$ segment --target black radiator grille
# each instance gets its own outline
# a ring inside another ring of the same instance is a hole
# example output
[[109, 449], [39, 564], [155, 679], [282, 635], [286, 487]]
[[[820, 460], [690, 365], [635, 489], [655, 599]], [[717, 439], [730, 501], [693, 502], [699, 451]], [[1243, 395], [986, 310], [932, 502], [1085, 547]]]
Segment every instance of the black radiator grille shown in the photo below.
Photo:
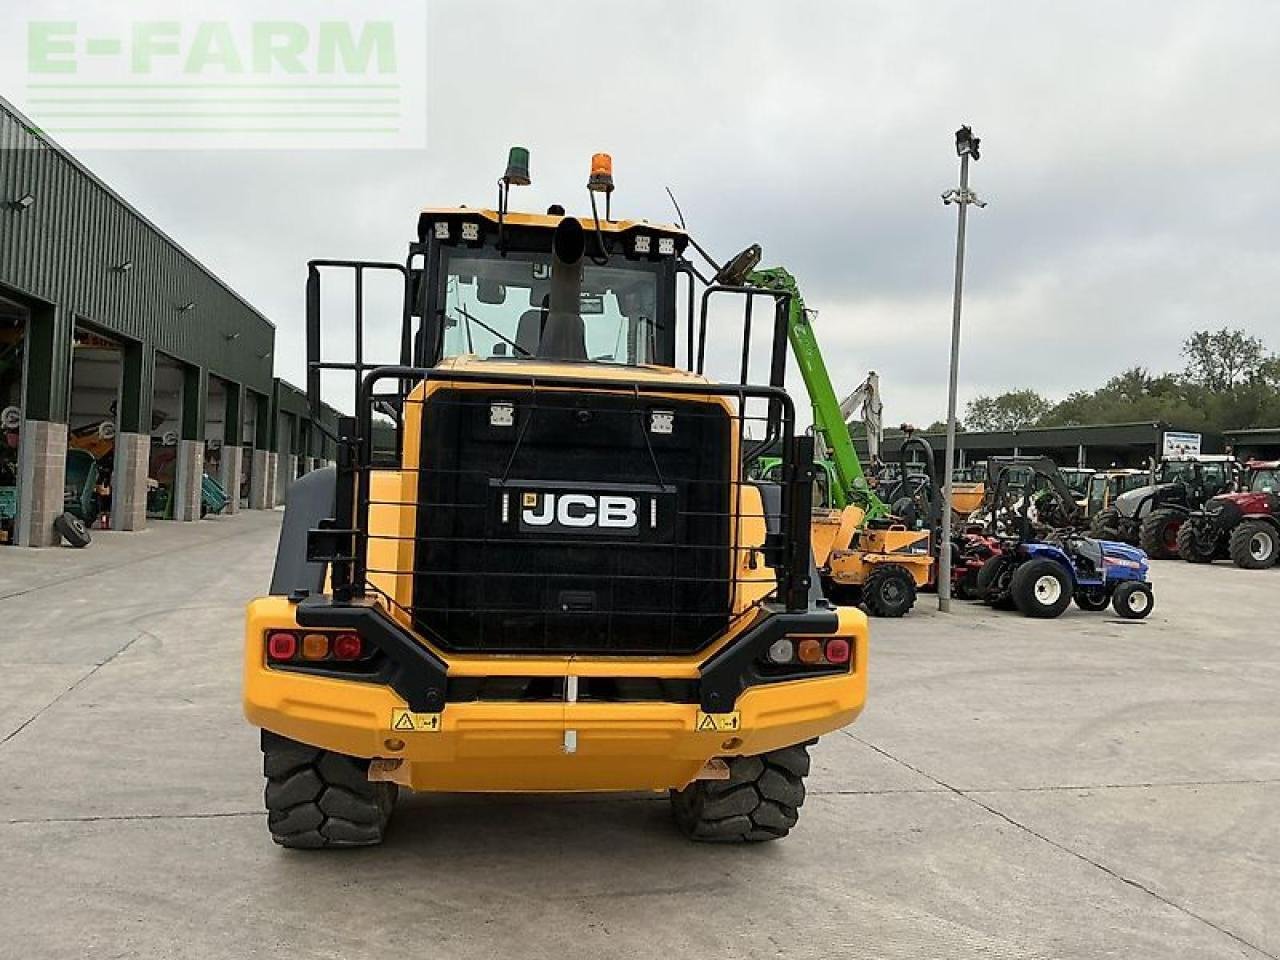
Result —
[[727, 627], [730, 614], [730, 441], [735, 422], [719, 404], [651, 396], [495, 387], [491, 390], [438, 389], [424, 404], [412, 602], [414, 624], [443, 648], [457, 651], [622, 654], [688, 654], [705, 646]]

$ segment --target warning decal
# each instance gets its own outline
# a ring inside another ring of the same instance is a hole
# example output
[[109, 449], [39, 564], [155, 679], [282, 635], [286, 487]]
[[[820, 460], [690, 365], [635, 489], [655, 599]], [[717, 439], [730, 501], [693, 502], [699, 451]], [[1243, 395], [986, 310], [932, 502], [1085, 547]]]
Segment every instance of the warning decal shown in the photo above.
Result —
[[740, 712], [736, 711], [728, 713], [718, 713], [712, 714], [699, 711], [696, 716], [695, 729], [700, 732], [704, 731], [715, 732], [737, 732], [740, 728]]
[[441, 713], [415, 713], [402, 708], [397, 708], [392, 710], [391, 729], [398, 732], [438, 732], [441, 727]]

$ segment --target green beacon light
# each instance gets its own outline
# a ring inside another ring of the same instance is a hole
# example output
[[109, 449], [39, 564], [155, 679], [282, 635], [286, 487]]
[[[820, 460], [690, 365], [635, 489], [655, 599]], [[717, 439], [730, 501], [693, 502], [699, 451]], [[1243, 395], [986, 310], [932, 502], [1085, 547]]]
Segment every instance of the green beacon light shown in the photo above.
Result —
[[529, 185], [531, 181], [529, 169], [529, 149], [513, 145], [509, 152], [508, 162], [504, 179], [508, 185]]

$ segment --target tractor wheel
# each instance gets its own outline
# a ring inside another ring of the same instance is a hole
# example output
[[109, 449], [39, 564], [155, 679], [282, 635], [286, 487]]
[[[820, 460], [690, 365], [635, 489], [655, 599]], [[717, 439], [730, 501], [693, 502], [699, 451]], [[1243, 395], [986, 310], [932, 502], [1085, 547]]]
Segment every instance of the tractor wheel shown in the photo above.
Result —
[[968, 601], [980, 599], [980, 592], [977, 585], [978, 570], [968, 569], [960, 576], [956, 578], [953, 584], [952, 594], [955, 599]]
[[268, 826], [275, 844], [292, 848], [326, 848], [368, 846], [381, 843], [399, 790], [395, 784], [367, 780], [369, 761], [308, 746], [263, 730], [264, 772], [266, 776], [265, 802], [268, 813]]
[[1156, 510], [1142, 520], [1139, 530], [1139, 545], [1151, 559], [1175, 559], [1178, 555], [1177, 535], [1186, 518], [1184, 514], [1174, 510]]
[[806, 744], [798, 744], [758, 756], [724, 758], [731, 772], [728, 780], [697, 780], [683, 789], [671, 791], [672, 813], [677, 826], [687, 837], [696, 841], [726, 843], [769, 841], [784, 837], [796, 823], [805, 795], [804, 779], [811, 766]]
[[85, 523], [80, 518], [69, 512], [65, 512], [53, 520], [54, 531], [71, 546], [75, 548], [83, 548], [91, 542], [91, 536]]
[[1252, 520], [1241, 523], [1231, 533], [1229, 544], [1229, 553], [1232, 560], [1237, 566], [1246, 569], [1264, 569], [1275, 564], [1280, 553], [1280, 538], [1275, 527], [1263, 521]]
[[981, 601], [1000, 608], [1007, 599], [1007, 587], [1012, 559], [1001, 554], [998, 554], [987, 559], [977, 574], [975, 581], [975, 595]]
[[1095, 515], [1090, 522], [1090, 536], [1096, 539], [1119, 541], [1123, 539], [1120, 531], [1117, 512], [1113, 509], [1109, 508]]
[[891, 515], [899, 520], [910, 530], [916, 529], [919, 519], [919, 511], [912, 497], [901, 497], [893, 502], [890, 508]]
[[863, 601], [869, 613], [874, 617], [895, 618], [902, 617], [914, 606], [917, 594], [916, 585], [910, 573], [902, 567], [884, 563], [871, 573], [863, 586]]
[[1082, 610], [1090, 612], [1100, 612], [1106, 609], [1111, 602], [1111, 598], [1106, 589], [1101, 587], [1077, 590], [1074, 595], [1074, 600], [1077, 606]]
[[1188, 520], [1178, 529], [1176, 539], [1178, 556], [1190, 563], [1211, 563], [1215, 558], [1216, 546], [1209, 537], [1202, 535], [1200, 525], [1192, 520]]
[[1019, 611], [1028, 617], [1046, 619], [1056, 618], [1063, 613], [1072, 600], [1072, 586], [1071, 577], [1063, 567], [1053, 559], [1037, 558], [1024, 563], [1015, 570], [1010, 585], [1010, 593]]
[[1142, 581], [1124, 581], [1117, 586], [1113, 594], [1113, 607], [1117, 615], [1126, 619], [1141, 619], [1146, 617], [1154, 607], [1154, 600], [1150, 584]]

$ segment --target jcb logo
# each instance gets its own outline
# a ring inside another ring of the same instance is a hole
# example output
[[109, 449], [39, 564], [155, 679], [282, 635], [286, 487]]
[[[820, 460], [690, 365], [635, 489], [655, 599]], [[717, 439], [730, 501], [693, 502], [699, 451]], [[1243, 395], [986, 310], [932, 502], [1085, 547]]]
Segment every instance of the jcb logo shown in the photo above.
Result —
[[623, 495], [596, 495], [580, 493], [527, 493], [522, 496], [521, 526], [537, 528], [564, 528], [580, 530], [631, 531], [638, 527], [638, 505], [635, 497]]

